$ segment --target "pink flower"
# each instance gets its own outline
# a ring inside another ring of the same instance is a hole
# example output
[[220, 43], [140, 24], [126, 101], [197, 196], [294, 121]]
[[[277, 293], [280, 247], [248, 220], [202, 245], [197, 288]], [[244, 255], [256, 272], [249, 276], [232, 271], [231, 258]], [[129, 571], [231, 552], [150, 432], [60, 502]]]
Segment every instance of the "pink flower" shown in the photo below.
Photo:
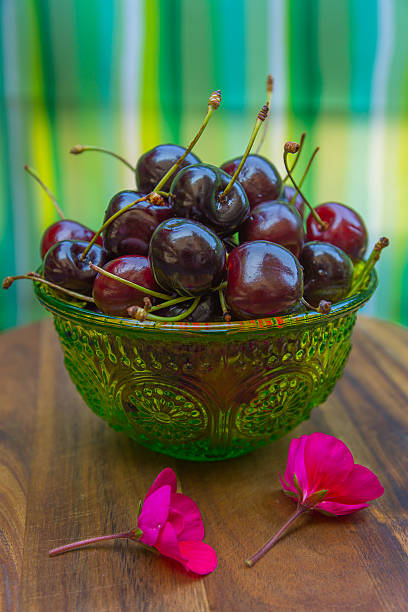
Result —
[[204, 537], [204, 527], [199, 509], [192, 499], [187, 496], [177, 492], [177, 482], [175, 472], [167, 467], [160, 473], [147, 493], [142, 507], [138, 522], [138, 527], [142, 533], [140, 541], [146, 545], [153, 546], [162, 554], [178, 561], [188, 570], [198, 574], [207, 574], [213, 571], [217, 565], [217, 556], [213, 549], [202, 541]]
[[382, 496], [384, 490], [376, 475], [367, 468], [355, 463], [351, 452], [342, 441], [332, 436], [321, 433], [315, 433], [310, 435], [304, 435], [297, 439], [293, 439], [289, 448], [287, 465], [284, 477], [280, 479], [285, 492], [296, 497], [299, 503], [334, 515], [343, 515], [351, 513], [369, 506], [367, 502]]
[[367, 468], [355, 463], [351, 452], [343, 442], [332, 436], [321, 433], [316, 433], [309, 435], [304, 435], [297, 439], [293, 439], [289, 448], [287, 465], [283, 478], [279, 476], [285, 493], [297, 499], [298, 506], [295, 512], [283, 526], [254, 556], [247, 560], [247, 564], [251, 566], [259, 560], [278, 540], [287, 527], [303, 513], [311, 509], [334, 515], [347, 515], [369, 506], [367, 502], [382, 496], [384, 490], [376, 475]]
[[48, 555], [53, 556], [93, 543], [112, 539], [125, 538], [140, 542], [147, 546], [156, 548], [162, 555], [176, 560], [183, 565], [186, 570], [202, 575], [212, 572], [217, 567], [217, 556], [213, 549], [202, 541], [204, 537], [204, 528], [200, 512], [197, 506], [188, 496], [178, 493], [176, 475], [172, 469], [166, 467], [157, 477], [147, 493], [143, 505], [140, 505], [137, 527], [125, 532], [95, 537], [59, 547], [50, 551]]

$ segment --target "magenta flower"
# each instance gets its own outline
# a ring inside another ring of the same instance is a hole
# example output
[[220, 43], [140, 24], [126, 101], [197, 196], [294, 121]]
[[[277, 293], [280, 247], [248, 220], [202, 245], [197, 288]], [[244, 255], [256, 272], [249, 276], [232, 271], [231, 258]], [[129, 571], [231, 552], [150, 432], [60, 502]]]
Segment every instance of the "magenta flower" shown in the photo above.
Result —
[[81, 541], [66, 545], [49, 551], [51, 557], [75, 548], [100, 541], [111, 539], [126, 538], [139, 542], [148, 547], [154, 547], [164, 556], [174, 559], [183, 565], [186, 570], [202, 575], [212, 572], [217, 567], [217, 556], [213, 549], [202, 541], [204, 537], [204, 527], [199, 509], [192, 499], [187, 496], [177, 492], [177, 482], [175, 473], [172, 469], [166, 468], [159, 474], [147, 493], [144, 502], [139, 507], [139, 513], [137, 527], [127, 532], [111, 534]]
[[333, 515], [344, 515], [352, 513], [369, 506], [368, 502], [381, 496], [384, 490], [376, 475], [367, 468], [355, 463], [351, 452], [343, 442], [332, 436], [321, 433], [316, 433], [309, 435], [304, 435], [297, 439], [293, 439], [289, 448], [287, 465], [284, 476], [280, 478], [284, 492], [297, 500], [298, 508], [281, 529], [251, 558], [246, 562], [250, 567], [259, 560], [278, 540], [282, 534], [294, 520], [303, 513], [309, 510], [316, 510]]

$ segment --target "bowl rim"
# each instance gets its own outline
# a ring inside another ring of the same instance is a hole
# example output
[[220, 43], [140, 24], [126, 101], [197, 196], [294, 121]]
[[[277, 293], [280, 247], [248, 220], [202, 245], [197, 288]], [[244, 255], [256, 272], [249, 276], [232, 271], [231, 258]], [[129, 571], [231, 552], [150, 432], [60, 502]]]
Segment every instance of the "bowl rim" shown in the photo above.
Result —
[[226, 322], [204, 322], [200, 323], [186, 322], [164, 322], [148, 321], [140, 322], [133, 319], [108, 315], [91, 311], [60, 299], [55, 295], [46, 290], [45, 286], [34, 282], [34, 290], [38, 299], [46, 309], [55, 315], [68, 319], [84, 323], [89, 326], [118, 328], [128, 330], [161, 331], [203, 332], [207, 334], [213, 332], [237, 332], [272, 329], [288, 329], [306, 325], [316, 325], [337, 319], [358, 310], [370, 299], [378, 284], [378, 277], [376, 271], [372, 270], [367, 286], [350, 296], [333, 305], [329, 314], [322, 315], [316, 312], [310, 312], [269, 317], [260, 319]]

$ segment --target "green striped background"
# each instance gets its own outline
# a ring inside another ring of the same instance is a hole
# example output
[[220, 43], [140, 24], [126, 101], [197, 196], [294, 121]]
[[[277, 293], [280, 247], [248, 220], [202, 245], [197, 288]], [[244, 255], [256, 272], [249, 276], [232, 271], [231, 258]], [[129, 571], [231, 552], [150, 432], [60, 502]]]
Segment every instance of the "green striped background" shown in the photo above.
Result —
[[[0, 63], [0, 276], [32, 270], [39, 264], [39, 241], [44, 228], [57, 218], [51, 204], [23, 169], [25, 162], [35, 167], [56, 194], [67, 216], [97, 228], [111, 194], [134, 185], [132, 173], [116, 161], [93, 153], [74, 158], [67, 153], [75, 143], [98, 144], [116, 150], [134, 162], [141, 152], [161, 142], [186, 143], [197, 128], [212, 90], [222, 88], [223, 103], [196, 150], [204, 160], [216, 164], [243, 151], [257, 110], [263, 102], [265, 75], [271, 71], [276, 80], [270, 128], [263, 150], [281, 168], [282, 145], [286, 139], [298, 139], [302, 130], [308, 130], [307, 153], [319, 143], [321, 150], [305, 189], [314, 203], [332, 199], [346, 202], [362, 213], [367, 222], [371, 244], [383, 233], [393, 241], [379, 265], [381, 285], [367, 313], [408, 324], [408, 13], [406, 0], [353, 0], [338, 2], [319, 0], [1, 0]], [[29, 281], [22, 281], [0, 295], [0, 329], [28, 322], [44, 315], [33, 299]]]

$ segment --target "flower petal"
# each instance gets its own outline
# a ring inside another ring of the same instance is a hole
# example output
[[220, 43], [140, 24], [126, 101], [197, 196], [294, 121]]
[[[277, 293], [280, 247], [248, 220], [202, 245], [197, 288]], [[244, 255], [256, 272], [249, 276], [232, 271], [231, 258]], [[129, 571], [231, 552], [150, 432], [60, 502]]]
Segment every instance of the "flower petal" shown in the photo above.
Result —
[[304, 452], [305, 445], [309, 436], [304, 435], [299, 438], [296, 438], [292, 440], [289, 448], [287, 464], [283, 479], [287, 487], [283, 487], [293, 492], [298, 496], [298, 492], [294, 484], [294, 477], [295, 473], [302, 490], [307, 492], [308, 486], [307, 475], [305, 467]]
[[175, 472], [170, 468], [166, 468], [160, 472], [156, 478], [152, 485], [147, 492], [145, 499], [151, 495], [154, 491], [160, 488], [165, 485], [170, 485], [172, 493], [176, 493], [177, 489], [177, 480]]
[[167, 557], [172, 558], [178, 561], [184, 565], [187, 561], [187, 558], [185, 558], [181, 555], [177, 538], [176, 532], [173, 526], [168, 522], [166, 522], [156, 542], [155, 547], [161, 554]]
[[140, 538], [143, 543], [151, 546], [155, 544], [159, 535], [160, 530], [166, 522], [168, 518], [170, 505], [171, 491], [170, 485], [164, 485], [145, 498], [138, 521], [138, 526], [142, 531], [144, 535]]
[[384, 489], [376, 475], [372, 471], [365, 467], [355, 463], [352, 471], [347, 478], [332, 489], [327, 497], [327, 501], [333, 501], [344, 504], [359, 504], [365, 502], [370, 501], [379, 497], [384, 493]]
[[326, 513], [337, 515], [346, 515], [368, 507], [370, 505], [366, 503], [352, 505], [333, 502], [327, 501], [323, 501], [314, 507], [314, 510], [320, 510]]
[[330, 489], [339, 485], [339, 483], [345, 481], [353, 469], [354, 465], [353, 457], [347, 446], [340, 440], [332, 436], [321, 433], [314, 433], [307, 437], [304, 449], [304, 459], [308, 485], [306, 498], [315, 491], [323, 489], [328, 489], [328, 498], [330, 495]]
[[192, 541], [201, 541], [204, 537], [204, 527], [201, 515], [198, 507], [191, 498], [183, 494], [177, 493], [171, 495], [170, 505], [171, 509], [182, 515], [184, 524], [180, 530], [180, 523], [176, 524], [172, 519], [170, 514], [170, 520], [173, 524], [176, 530], [179, 541], [189, 540]]
[[217, 556], [213, 548], [204, 542], [190, 541], [179, 542], [180, 553], [187, 559], [187, 563], [183, 563], [186, 569], [191, 571], [197, 574], [204, 575], [208, 574], [215, 570], [218, 561]]

